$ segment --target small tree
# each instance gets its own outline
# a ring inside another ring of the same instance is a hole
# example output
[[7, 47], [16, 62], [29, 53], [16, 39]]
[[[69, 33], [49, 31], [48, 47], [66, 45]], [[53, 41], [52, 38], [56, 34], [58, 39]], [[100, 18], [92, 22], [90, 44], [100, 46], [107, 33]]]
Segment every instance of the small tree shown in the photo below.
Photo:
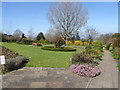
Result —
[[76, 40], [80, 40], [80, 37], [78, 32], [76, 35]]
[[39, 40], [44, 39], [45, 40], [44, 34], [41, 32], [37, 35], [36, 39], [39, 41]]
[[26, 38], [25, 34], [23, 32], [22, 37], [22, 38]]

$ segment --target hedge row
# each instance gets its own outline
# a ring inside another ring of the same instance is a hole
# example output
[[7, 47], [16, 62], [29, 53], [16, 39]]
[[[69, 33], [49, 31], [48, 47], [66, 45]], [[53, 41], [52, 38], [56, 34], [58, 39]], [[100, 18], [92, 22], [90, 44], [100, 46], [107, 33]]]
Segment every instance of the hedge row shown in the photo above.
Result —
[[55, 48], [52, 46], [45, 46], [40, 48], [44, 50], [57, 51], [76, 51], [76, 49], [69, 47], [67, 47]]

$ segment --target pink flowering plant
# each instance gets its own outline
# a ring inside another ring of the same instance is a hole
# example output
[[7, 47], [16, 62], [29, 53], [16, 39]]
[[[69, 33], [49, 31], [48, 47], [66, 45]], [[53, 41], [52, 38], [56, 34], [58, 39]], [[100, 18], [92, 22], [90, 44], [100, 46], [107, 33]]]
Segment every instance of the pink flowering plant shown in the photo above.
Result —
[[101, 73], [100, 69], [96, 66], [92, 66], [87, 64], [74, 64], [70, 66], [70, 70], [74, 73], [80, 76], [90, 77], [94, 77], [99, 75]]

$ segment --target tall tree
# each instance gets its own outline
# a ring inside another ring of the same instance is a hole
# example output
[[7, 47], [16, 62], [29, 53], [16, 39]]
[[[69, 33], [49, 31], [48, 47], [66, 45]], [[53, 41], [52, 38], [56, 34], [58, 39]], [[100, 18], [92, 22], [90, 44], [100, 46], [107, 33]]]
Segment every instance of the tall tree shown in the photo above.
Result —
[[36, 39], [39, 41], [39, 40], [44, 39], [45, 40], [44, 34], [41, 32], [37, 35]]
[[52, 23], [54, 28], [57, 30], [59, 30], [61, 37], [66, 41], [70, 38], [72, 38], [73, 34], [77, 32], [80, 28], [86, 24], [87, 20], [87, 13], [88, 15], [87, 9], [82, 5], [84, 4], [80, 3], [76, 2], [78, 3], [73, 2], [75, 3], [71, 2], [64, 2], [62, 3], [55, 3], [52, 5], [51, 6], [51, 7], [48, 13], [48, 20]]

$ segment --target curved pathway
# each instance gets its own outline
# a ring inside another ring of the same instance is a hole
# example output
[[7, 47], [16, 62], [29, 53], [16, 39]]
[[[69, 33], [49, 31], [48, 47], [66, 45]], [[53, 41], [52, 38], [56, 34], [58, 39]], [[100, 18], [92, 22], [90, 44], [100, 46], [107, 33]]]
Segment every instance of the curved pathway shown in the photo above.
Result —
[[115, 60], [111, 57], [109, 52], [108, 51], [104, 51], [103, 61], [101, 62], [99, 66], [102, 72], [100, 75], [101, 76], [94, 77], [96, 78], [81, 77], [72, 73], [69, 69], [65, 68], [50, 68], [32, 67], [25, 67], [16, 71], [11, 72], [4, 75], [3, 74], [2, 81], [2, 87], [5, 88], [117, 88], [118, 86], [118, 71], [117, 69]]

